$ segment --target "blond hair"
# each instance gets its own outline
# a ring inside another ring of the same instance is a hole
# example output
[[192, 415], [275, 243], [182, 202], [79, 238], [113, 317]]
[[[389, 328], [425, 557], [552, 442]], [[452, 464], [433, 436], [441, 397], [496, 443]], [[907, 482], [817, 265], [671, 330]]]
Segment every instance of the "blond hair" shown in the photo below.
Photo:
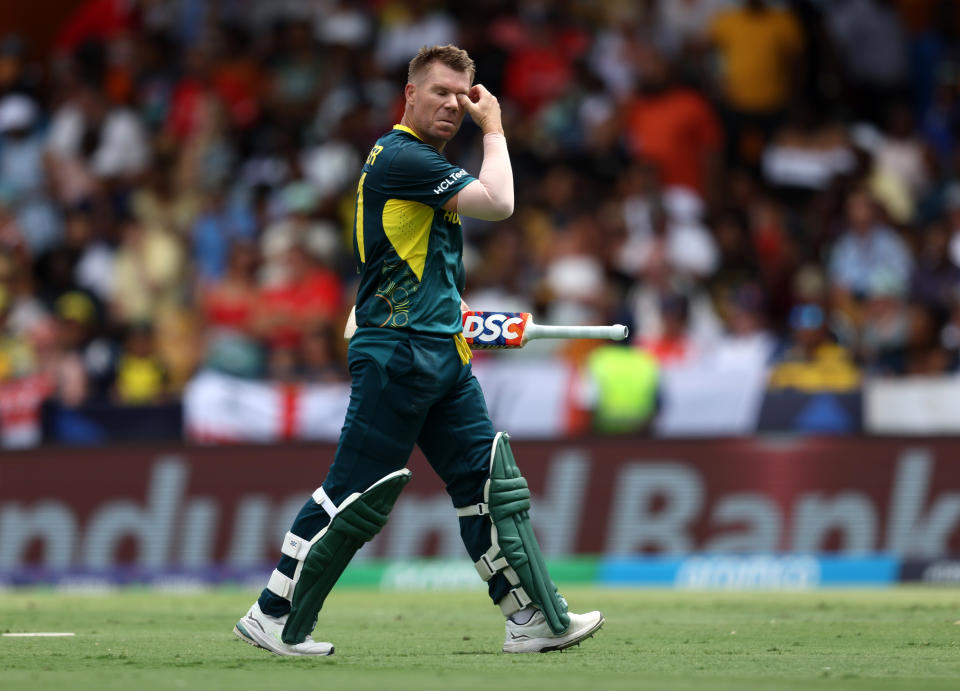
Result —
[[433, 62], [438, 62], [458, 72], [468, 72], [472, 84], [475, 73], [475, 64], [466, 51], [452, 44], [447, 45], [423, 46], [410, 62], [408, 68], [408, 82], [414, 82]]

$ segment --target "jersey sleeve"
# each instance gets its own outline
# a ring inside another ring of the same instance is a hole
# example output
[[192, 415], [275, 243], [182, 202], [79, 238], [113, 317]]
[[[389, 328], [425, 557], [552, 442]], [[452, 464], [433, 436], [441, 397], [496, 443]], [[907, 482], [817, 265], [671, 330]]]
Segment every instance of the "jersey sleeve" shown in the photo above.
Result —
[[460, 167], [452, 164], [443, 157], [438, 151], [427, 145], [407, 146], [394, 157], [386, 179], [387, 193], [389, 197], [423, 203], [435, 209], [442, 207], [451, 197], [476, 178]]

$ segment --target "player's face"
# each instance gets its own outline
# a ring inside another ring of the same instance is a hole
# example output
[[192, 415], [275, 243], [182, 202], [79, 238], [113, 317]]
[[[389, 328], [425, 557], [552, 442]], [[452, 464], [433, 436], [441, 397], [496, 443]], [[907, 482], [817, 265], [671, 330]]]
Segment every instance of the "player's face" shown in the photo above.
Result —
[[407, 87], [407, 111], [411, 118], [414, 128], [424, 140], [440, 148], [456, 134], [462, 122], [465, 112], [458, 102], [457, 94], [466, 94], [471, 86], [470, 77], [467, 72], [459, 72], [439, 62], [433, 62], [416, 83]]

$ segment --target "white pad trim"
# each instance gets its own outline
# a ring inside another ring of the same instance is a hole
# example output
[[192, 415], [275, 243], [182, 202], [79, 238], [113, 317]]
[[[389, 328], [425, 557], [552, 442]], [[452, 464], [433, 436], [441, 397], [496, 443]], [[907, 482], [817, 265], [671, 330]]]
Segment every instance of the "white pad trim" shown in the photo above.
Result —
[[294, 579], [289, 578], [278, 570], [274, 569], [270, 577], [267, 585], [267, 589], [282, 598], [290, 600], [294, 591], [295, 585]]
[[338, 513], [338, 508], [335, 504], [326, 494], [321, 485], [312, 495], [314, 502], [322, 506], [331, 519]]
[[300, 537], [288, 531], [285, 536], [283, 544], [280, 551], [285, 555], [301, 561], [306, 557], [313, 542], [309, 540]]
[[485, 581], [489, 581], [496, 573], [509, 567], [505, 557], [495, 558], [500, 552], [499, 546], [495, 543], [486, 553], [481, 556], [479, 560], [474, 563], [476, 569], [481, 578]]
[[518, 586], [510, 590], [498, 603], [504, 616], [508, 617], [530, 605], [532, 601], [523, 588]]
[[482, 502], [477, 504], [461, 507], [457, 507], [456, 512], [458, 517], [480, 516], [489, 515], [489, 508], [487, 503]]

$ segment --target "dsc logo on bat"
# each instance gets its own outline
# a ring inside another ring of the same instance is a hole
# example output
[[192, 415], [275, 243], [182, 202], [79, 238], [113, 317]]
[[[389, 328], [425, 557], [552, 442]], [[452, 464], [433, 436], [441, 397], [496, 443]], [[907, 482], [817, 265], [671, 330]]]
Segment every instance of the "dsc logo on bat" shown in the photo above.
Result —
[[463, 314], [463, 334], [468, 343], [476, 347], [517, 347], [521, 346], [527, 319], [529, 315], [525, 313], [505, 312], [480, 312], [468, 311]]

